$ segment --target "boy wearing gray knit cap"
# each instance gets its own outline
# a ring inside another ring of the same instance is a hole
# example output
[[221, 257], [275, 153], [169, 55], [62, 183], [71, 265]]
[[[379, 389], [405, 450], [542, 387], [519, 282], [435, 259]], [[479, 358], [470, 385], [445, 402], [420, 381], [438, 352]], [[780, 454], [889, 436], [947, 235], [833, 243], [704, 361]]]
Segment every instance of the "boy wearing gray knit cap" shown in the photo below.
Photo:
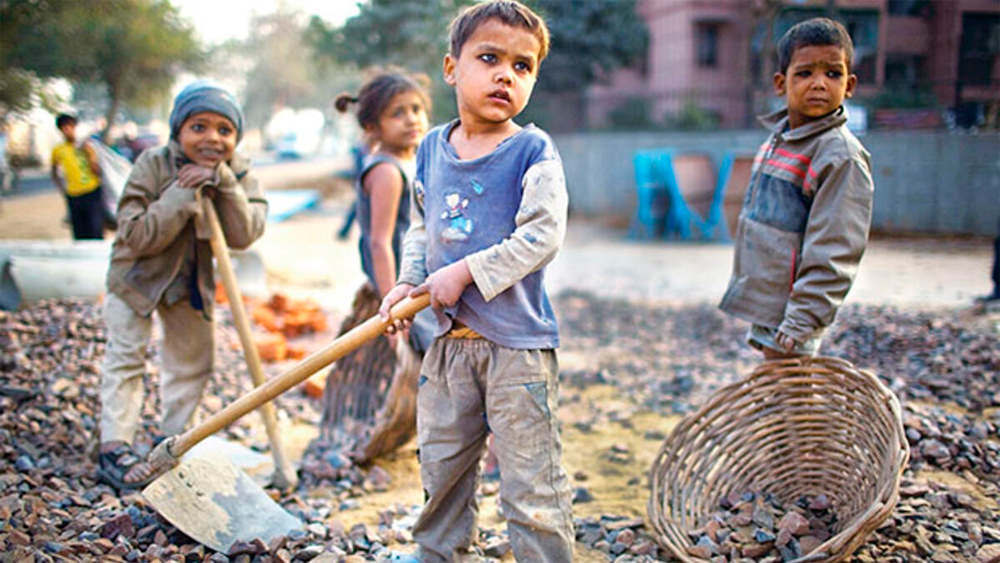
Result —
[[245, 249], [263, 234], [267, 210], [263, 189], [249, 170], [249, 160], [233, 152], [242, 135], [243, 113], [232, 93], [209, 81], [197, 81], [184, 88], [176, 98], [170, 117], [171, 138], [167, 146], [144, 151], [131, 172], [118, 205], [118, 228], [112, 248], [104, 310], [108, 341], [101, 381], [101, 444], [97, 477], [118, 489], [140, 488], [149, 482], [152, 468], [138, 457], [131, 447], [140, 419], [144, 398], [145, 353], [151, 334], [151, 316], [155, 310], [163, 330], [160, 384], [163, 415], [160, 428], [165, 436], [182, 432], [191, 420], [213, 370], [214, 342], [212, 313], [215, 289], [209, 231], [201, 215], [201, 199], [211, 197], [230, 248]]

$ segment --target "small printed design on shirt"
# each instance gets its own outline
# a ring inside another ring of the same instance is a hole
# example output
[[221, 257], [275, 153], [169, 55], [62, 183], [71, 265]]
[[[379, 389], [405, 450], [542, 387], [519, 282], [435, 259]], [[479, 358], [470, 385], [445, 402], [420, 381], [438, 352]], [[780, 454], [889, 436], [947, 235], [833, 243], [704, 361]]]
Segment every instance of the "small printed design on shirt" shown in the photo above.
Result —
[[425, 191], [423, 183], [419, 179], [415, 179], [413, 183], [414, 197], [416, 202], [422, 207], [424, 206], [424, 199]]
[[469, 200], [462, 198], [460, 194], [456, 193], [449, 193], [444, 196], [445, 198], [446, 211], [442, 212], [441, 219], [448, 220], [448, 227], [442, 231], [440, 237], [442, 241], [446, 243], [453, 242], [462, 242], [468, 240], [469, 236], [473, 229], [473, 220], [464, 215], [464, 210], [469, 204]]

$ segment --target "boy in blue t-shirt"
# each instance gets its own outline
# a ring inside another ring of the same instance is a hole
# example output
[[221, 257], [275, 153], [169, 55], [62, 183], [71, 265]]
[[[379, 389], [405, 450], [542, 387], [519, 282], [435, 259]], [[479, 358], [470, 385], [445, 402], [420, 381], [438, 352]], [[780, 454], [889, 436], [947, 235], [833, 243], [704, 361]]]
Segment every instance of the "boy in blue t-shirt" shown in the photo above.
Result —
[[561, 160], [549, 135], [531, 124], [522, 128], [511, 120], [526, 107], [548, 47], [548, 31], [543, 21], [527, 7], [513, 0], [490, 0], [465, 9], [450, 25], [450, 51], [444, 59], [445, 82], [455, 87], [459, 119], [430, 131], [418, 149], [410, 228], [405, 238], [399, 283], [384, 299], [379, 312], [387, 318], [389, 308], [405, 296], [429, 292], [438, 321], [436, 338], [424, 358], [418, 393], [417, 422], [421, 475], [427, 499], [413, 532], [422, 562], [459, 560], [476, 537], [478, 467], [488, 433], [492, 433], [500, 471], [500, 497], [516, 560], [522, 561], [571, 562], [573, 543], [570, 485], [560, 461], [561, 445], [556, 425], [558, 324], [543, 286], [544, 266], [553, 259], [564, 239], [568, 201]]

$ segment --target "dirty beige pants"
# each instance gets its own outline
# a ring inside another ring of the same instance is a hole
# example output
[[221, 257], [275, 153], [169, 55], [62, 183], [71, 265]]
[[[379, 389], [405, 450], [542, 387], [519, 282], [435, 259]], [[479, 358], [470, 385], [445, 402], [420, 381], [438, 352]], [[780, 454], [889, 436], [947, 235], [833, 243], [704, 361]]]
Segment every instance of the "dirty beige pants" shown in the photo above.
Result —
[[[131, 444], [139, 424], [144, 400], [143, 377], [146, 373], [145, 357], [152, 330], [152, 318], [140, 315], [112, 292], [105, 296], [104, 313], [108, 339], [101, 384], [101, 443], [121, 440]], [[163, 416], [160, 428], [165, 435], [182, 433], [193, 415], [212, 372], [214, 357], [214, 337], [212, 321], [205, 319], [201, 311], [193, 309], [186, 299], [169, 306], [161, 304], [155, 309], [163, 328], [162, 358], [163, 362], [160, 379], [161, 401]]]
[[459, 561], [475, 537], [478, 505], [475, 495], [479, 478], [479, 465], [488, 431], [493, 433], [500, 474], [500, 500], [508, 525], [513, 554], [518, 562], [568, 563], [572, 560], [574, 536], [571, 513], [571, 489], [561, 462], [561, 446], [556, 422], [558, 369], [554, 350], [518, 350], [506, 348], [484, 339], [437, 338], [424, 357], [418, 391], [417, 425], [421, 474], [427, 500], [413, 530], [422, 562]]

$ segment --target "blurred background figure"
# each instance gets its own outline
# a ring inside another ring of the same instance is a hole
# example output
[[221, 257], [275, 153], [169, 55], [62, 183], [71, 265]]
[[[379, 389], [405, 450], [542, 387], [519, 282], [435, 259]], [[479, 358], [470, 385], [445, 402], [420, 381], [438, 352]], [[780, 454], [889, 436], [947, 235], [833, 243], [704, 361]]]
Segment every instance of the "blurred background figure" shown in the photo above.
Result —
[[976, 299], [977, 302], [985, 305], [991, 308], [1000, 303], [1000, 224], [998, 224], [998, 232], [993, 244], [993, 259], [991, 273], [991, 278], [993, 287], [992, 292]]
[[9, 163], [7, 146], [8, 140], [8, 136], [5, 130], [0, 130], [0, 195], [16, 190], [19, 180], [16, 168], [12, 167]]
[[[362, 145], [366, 150], [355, 181], [355, 200], [356, 220], [360, 228], [359, 249], [361, 267], [367, 279], [355, 295], [351, 313], [341, 326], [341, 335], [376, 314], [382, 299], [395, 285], [400, 265], [402, 241], [410, 223], [411, 192], [416, 170], [416, 150], [427, 131], [431, 102], [427, 89], [429, 78], [425, 75], [412, 75], [400, 69], [391, 68], [386, 70], [372, 69], [372, 76], [361, 88], [357, 95], [343, 94], [336, 99], [335, 108], [343, 113], [356, 106], [357, 121], [364, 132]], [[353, 424], [368, 424], [374, 427], [366, 444], [342, 444], [354, 449], [356, 459], [367, 461], [396, 449], [412, 437], [416, 429], [416, 391], [421, 359], [433, 338], [436, 321], [430, 309], [418, 313], [408, 333], [378, 338], [338, 361], [328, 374], [320, 440], [336, 443], [342, 436], [350, 436]], [[349, 399], [360, 381], [371, 396], [371, 402]], [[348, 412], [350, 405], [368, 405], [369, 412]]]
[[94, 239], [103, 239], [105, 216], [105, 207], [102, 199], [100, 177], [101, 172], [94, 149], [87, 143], [77, 144], [77, 118], [68, 114], [60, 114], [56, 119], [56, 124], [64, 138], [64, 142], [53, 149], [51, 160], [51, 178], [66, 197], [74, 240]]

